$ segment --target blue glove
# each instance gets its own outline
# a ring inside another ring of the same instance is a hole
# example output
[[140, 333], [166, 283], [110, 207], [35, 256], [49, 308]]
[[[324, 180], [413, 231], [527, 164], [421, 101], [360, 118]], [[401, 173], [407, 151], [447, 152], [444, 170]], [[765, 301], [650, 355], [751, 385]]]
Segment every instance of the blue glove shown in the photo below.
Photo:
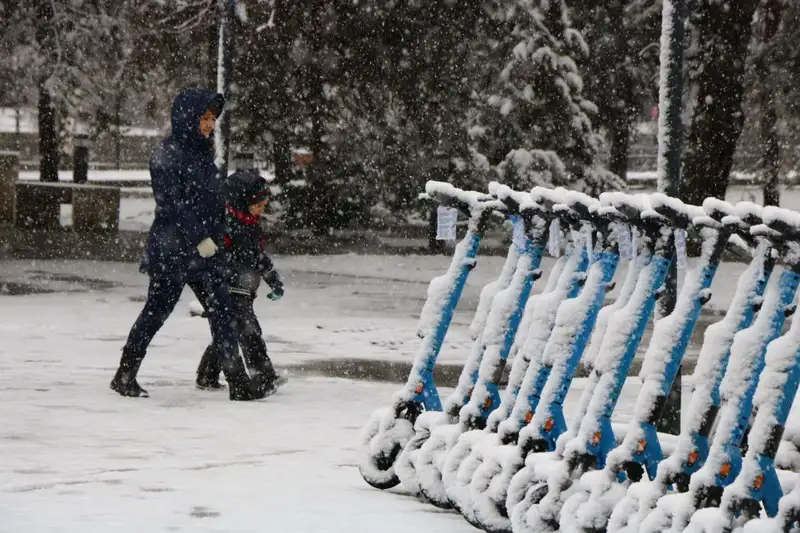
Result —
[[281, 299], [284, 294], [284, 289], [283, 284], [276, 270], [272, 270], [264, 275], [264, 280], [272, 290], [272, 292], [266, 296], [273, 301], [277, 301]]

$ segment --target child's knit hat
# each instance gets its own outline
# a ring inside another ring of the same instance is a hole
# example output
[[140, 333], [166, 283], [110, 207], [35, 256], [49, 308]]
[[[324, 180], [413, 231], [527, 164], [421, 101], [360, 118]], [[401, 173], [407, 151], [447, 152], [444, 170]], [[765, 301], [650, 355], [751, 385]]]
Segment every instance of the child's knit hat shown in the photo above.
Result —
[[267, 180], [260, 176], [257, 170], [241, 170], [233, 173], [227, 178], [225, 186], [227, 203], [236, 210], [247, 211], [249, 206], [260, 202], [272, 195]]

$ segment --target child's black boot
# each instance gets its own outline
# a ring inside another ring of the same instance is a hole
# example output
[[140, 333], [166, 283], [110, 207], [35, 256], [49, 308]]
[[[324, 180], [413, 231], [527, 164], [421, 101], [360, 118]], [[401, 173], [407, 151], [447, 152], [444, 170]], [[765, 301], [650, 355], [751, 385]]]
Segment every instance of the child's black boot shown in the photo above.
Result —
[[198, 389], [207, 390], [223, 390], [225, 387], [220, 382], [219, 378], [221, 370], [221, 364], [219, 355], [211, 344], [206, 349], [202, 357], [199, 365], [197, 371], [196, 385]]

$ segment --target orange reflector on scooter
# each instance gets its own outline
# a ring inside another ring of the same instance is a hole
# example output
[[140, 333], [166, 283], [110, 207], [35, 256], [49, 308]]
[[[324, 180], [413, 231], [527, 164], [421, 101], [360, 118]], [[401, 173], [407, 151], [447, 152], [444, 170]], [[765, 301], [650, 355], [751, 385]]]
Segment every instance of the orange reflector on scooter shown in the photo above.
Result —
[[417, 386], [414, 393], [418, 395], [421, 394], [424, 388], [424, 385], [421, 381]]
[[554, 425], [554, 420], [551, 416], [546, 422], [544, 427], [545, 431], [549, 432], [553, 429]]
[[600, 442], [602, 436], [601, 432], [595, 432], [592, 438], [592, 444], [595, 446], [597, 446]]
[[487, 397], [484, 403], [483, 408], [484, 410], [488, 410], [492, 405], [492, 399], [491, 397]]
[[647, 442], [646, 439], [642, 439], [638, 441], [636, 452], [638, 454], [642, 454], [645, 450], [647, 446]]
[[727, 477], [731, 471], [731, 467], [730, 463], [724, 463], [721, 467], [719, 473], [722, 477]]
[[759, 490], [763, 485], [764, 479], [764, 475], [762, 474], [757, 475], [754, 480], [752, 485], [755, 490]]
[[531, 411], [527, 411], [525, 415], [524, 420], [525, 424], [529, 424], [531, 421], [533, 416], [533, 412]]
[[687, 464], [690, 466], [696, 463], [699, 458], [699, 454], [697, 450], [693, 450], [688, 456], [687, 459]]

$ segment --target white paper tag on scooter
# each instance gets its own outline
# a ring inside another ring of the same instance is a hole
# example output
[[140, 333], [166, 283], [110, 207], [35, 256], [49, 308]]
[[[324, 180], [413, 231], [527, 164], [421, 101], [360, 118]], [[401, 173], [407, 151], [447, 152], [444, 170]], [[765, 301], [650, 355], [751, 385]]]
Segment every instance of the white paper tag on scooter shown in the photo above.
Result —
[[587, 257], [591, 264], [593, 257], [593, 229], [589, 225], [585, 225], [581, 227], [580, 233], [583, 239], [583, 243], [586, 247]]
[[509, 218], [512, 224], [513, 231], [512, 236], [512, 243], [518, 252], [522, 253], [525, 249], [527, 239], [525, 233], [524, 220], [521, 216], [511, 215]]
[[456, 223], [458, 215], [458, 209], [442, 206], [437, 206], [437, 231], [436, 240], [454, 241], [456, 238]]
[[764, 240], [760, 241], [756, 250], [756, 256], [758, 268], [758, 279], [763, 280], [765, 276], [765, 260], [767, 244]]
[[683, 269], [687, 267], [686, 244], [686, 230], [682, 229], [676, 229], [674, 232], [674, 239], [676, 254], [676, 261], [678, 268]]
[[561, 235], [560, 226], [560, 219], [556, 218], [551, 221], [549, 228], [548, 245], [548, 253], [553, 257], [559, 257], [561, 252], [560, 239]]
[[626, 224], [619, 224], [617, 227], [617, 235], [620, 257], [627, 260], [631, 260], [635, 257], [635, 253], [632, 233], [629, 226]]

